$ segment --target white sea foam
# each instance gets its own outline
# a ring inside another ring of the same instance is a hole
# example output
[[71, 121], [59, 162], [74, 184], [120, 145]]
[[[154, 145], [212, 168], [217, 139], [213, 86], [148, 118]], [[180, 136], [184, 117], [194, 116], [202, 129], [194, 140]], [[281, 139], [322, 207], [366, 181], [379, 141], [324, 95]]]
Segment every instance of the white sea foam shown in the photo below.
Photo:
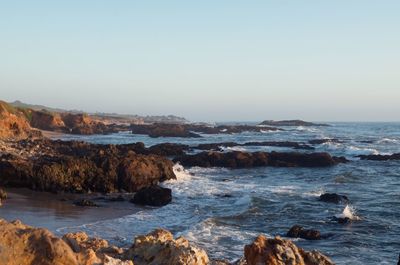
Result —
[[184, 182], [188, 181], [192, 179], [192, 176], [188, 170], [184, 169], [184, 167], [178, 163], [173, 166], [173, 171], [175, 174], [177, 179], [175, 180], [171, 180], [164, 182], [166, 183], [175, 182]]
[[232, 147], [221, 147], [223, 151], [239, 151], [243, 152], [247, 151], [247, 149], [243, 147], [238, 146], [234, 146]]
[[313, 132], [317, 132], [320, 130], [316, 128], [302, 126], [298, 126], [297, 128], [296, 126], [296, 130], [301, 131]]
[[388, 144], [399, 143], [400, 141], [400, 140], [391, 138], [384, 138], [380, 140], [376, 143], [381, 144]]
[[331, 142], [327, 142], [320, 145], [324, 148], [329, 151], [338, 151], [343, 152], [347, 155], [351, 156], [362, 155], [372, 155], [370, 154], [376, 155], [381, 153], [377, 150], [372, 148], [368, 148], [358, 147], [357, 146], [340, 143]]
[[281, 186], [273, 186], [268, 189], [273, 193], [280, 194], [287, 194], [292, 195], [290, 194], [295, 194], [298, 189], [298, 187], [290, 185], [285, 185]]
[[322, 188], [319, 189], [310, 191], [308, 191], [304, 193], [303, 194], [303, 195], [311, 197], [318, 197], [325, 193], [325, 190]]
[[335, 215], [336, 218], [349, 218], [351, 220], [358, 220], [362, 219], [360, 217], [356, 215], [356, 212], [354, 207], [350, 205], [346, 205], [342, 213]]

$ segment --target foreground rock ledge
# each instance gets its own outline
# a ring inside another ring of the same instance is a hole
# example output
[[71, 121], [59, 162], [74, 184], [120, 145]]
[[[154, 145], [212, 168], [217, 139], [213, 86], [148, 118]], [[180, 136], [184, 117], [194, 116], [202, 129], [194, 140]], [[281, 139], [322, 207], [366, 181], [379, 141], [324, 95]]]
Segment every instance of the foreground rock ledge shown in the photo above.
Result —
[[[226, 265], [230, 262], [210, 260], [206, 252], [190, 243], [183, 237], [174, 238], [169, 231], [162, 229], [157, 229], [146, 235], [136, 237], [132, 246], [128, 250], [112, 246], [105, 240], [97, 238], [92, 238], [83, 232], [69, 233], [59, 239], [46, 229], [27, 226], [18, 221], [8, 222], [0, 218], [0, 264], [15, 265], [96, 265], [102, 264], [107, 265], [213, 265], [221, 264]], [[244, 258], [234, 264], [247, 265], [269, 264], [276, 265], [331, 265], [335, 264], [328, 258], [316, 250], [308, 252], [298, 247], [290, 241], [279, 238], [269, 238], [261, 235], [251, 244], [244, 247]]]
[[292, 241], [281, 239], [280, 237], [270, 238], [260, 235], [256, 239], [252, 244], [245, 246], [245, 258], [248, 265], [323, 265], [335, 265], [330, 259], [319, 252], [314, 250], [309, 252], [297, 247]]

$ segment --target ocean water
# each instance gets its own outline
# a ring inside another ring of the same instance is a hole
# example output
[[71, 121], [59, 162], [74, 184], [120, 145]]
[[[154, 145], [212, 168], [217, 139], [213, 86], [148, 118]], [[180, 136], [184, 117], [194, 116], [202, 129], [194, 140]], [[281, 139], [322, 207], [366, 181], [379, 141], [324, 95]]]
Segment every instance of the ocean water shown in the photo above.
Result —
[[[123, 133], [108, 135], [82, 136], [69, 136], [63, 139], [75, 139], [98, 143], [109, 143], [120, 144], [142, 141], [148, 146], [164, 142], [191, 144], [231, 141], [242, 143], [250, 141], [297, 141], [306, 142], [313, 139], [330, 138], [340, 139], [342, 143], [327, 143], [315, 146], [317, 151], [325, 151], [338, 156], [344, 156], [352, 162], [328, 168], [277, 168], [267, 167], [247, 169], [197, 168], [184, 168], [178, 164], [174, 167], [178, 180], [168, 181], [162, 185], [173, 189], [173, 202], [162, 208], [144, 207], [137, 207], [132, 214], [109, 220], [88, 223], [81, 226], [59, 228], [56, 232], [60, 234], [70, 231], [83, 230], [92, 235], [100, 236], [120, 245], [129, 245], [135, 235], [147, 233], [158, 227], [169, 229], [176, 235], [182, 235], [191, 241], [206, 249], [211, 257], [235, 260], [242, 256], [244, 245], [249, 243], [260, 233], [271, 236], [278, 235], [284, 236], [291, 226], [298, 224], [308, 228], [318, 229], [327, 238], [315, 241], [295, 239], [296, 244], [308, 250], [317, 249], [329, 256], [338, 264], [396, 264], [400, 250], [400, 161], [361, 161], [356, 156], [362, 154], [389, 154], [400, 152], [400, 123], [333, 123], [328, 127], [285, 127], [286, 131], [224, 135], [205, 135], [201, 138], [186, 139], [178, 138], [150, 138], [146, 136]], [[332, 192], [347, 195], [350, 200], [349, 204], [331, 204], [318, 201], [318, 196], [325, 192]], [[269, 147], [244, 147], [232, 147], [225, 150], [265, 151], [291, 151], [291, 148]], [[354, 222], [347, 224], [339, 224], [332, 219], [339, 215], [352, 218]]]

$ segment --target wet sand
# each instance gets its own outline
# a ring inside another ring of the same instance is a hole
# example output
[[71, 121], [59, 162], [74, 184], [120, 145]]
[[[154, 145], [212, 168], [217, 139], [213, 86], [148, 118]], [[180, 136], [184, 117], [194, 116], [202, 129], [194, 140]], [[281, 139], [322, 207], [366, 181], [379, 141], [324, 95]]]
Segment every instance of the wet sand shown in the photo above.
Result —
[[101, 195], [91, 194], [90, 198], [85, 194], [85, 198], [92, 199], [100, 207], [87, 207], [77, 206], [73, 204], [74, 201], [83, 198], [83, 195], [65, 194], [55, 194], [44, 192], [37, 192], [26, 189], [15, 189], [7, 188], [8, 198], [0, 208], [0, 217], [9, 221], [17, 219], [29, 225], [46, 228], [56, 233], [57, 229], [91, 223], [103, 220], [113, 219], [132, 214], [141, 209], [128, 201], [117, 201], [113, 202], [102, 199]]

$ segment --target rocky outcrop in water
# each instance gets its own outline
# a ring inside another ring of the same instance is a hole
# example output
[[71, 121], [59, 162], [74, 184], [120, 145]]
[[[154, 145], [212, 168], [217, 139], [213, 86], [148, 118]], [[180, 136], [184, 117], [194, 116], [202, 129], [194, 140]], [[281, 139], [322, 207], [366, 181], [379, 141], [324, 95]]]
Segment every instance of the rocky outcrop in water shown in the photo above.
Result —
[[400, 153], [394, 153], [396, 154], [388, 155], [359, 155], [358, 157], [362, 160], [366, 160], [383, 161], [396, 160], [400, 160]]
[[261, 121], [260, 125], [275, 126], [329, 126], [328, 124], [324, 124], [308, 122], [301, 120], [284, 120], [278, 121], [270, 120], [266, 120], [262, 122]]
[[43, 140], [23, 141], [14, 143], [16, 151], [3, 154], [0, 158], [0, 185], [7, 187], [26, 187], [35, 190], [57, 192], [63, 191], [70, 192], [88, 192], [92, 191], [103, 192], [113, 192], [120, 191], [135, 192], [142, 188], [151, 186], [166, 180], [175, 178], [172, 161], [162, 156], [138, 154], [124, 146], [106, 145], [98, 145], [72, 141], [68, 142]]
[[193, 149], [206, 150], [219, 151], [223, 151], [221, 147], [225, 147], [246, 146], [262, 146], [281, 147], [285, 147], [297, 149], [312, 150], [315, 148], [311, 146], [304, 143], [285, 141], [264, 141], [262, 142], [250, 142], [242, 143], [230, 142], [212, 143], [200, 144], [192, 148], [195, 148]]
[[186, 154], [184, 153], [190, 149], [188, 145], [181, 144], [167, 143], [160, 143], [162, 144], [157, 144], [152, 146], [148, 148], [147, 152], [151, 154], [154, 154], [164, 156], [176, 156]]
[[246, 132], [260, 132], [273, 131], [277, 131], [282, 130], [278, 128], [265, 126], [261, 127], [259, 126], [245, 125], [225, 125], [211, 126], [201, 125], [187, 124], [186, 126], [189, 130], [200, 133], [205, 134], [230, 134]]
[[309, 144], [318, 145], [326, 143], [342, 143], [342, 141], [338, 139], [332, 138], [326, 138], [322, 139], [318, 139], [308, 140]]
[[286, 236], [288, 237], [297, 238], [301, 238], [309, 240], [320, 240], [321, 238], [321, 234], [318, 230], [310, 229], [305, 229], [302, 227], [298, 225], [294, 225], [288, 232]]
[[281, 239], [280, 237], [270, 238], [260, 235], [255, 240], [252, 244], [246, 245], [244, 250], [246, 262], [247, 265], [259, 265], [263, 264], [268, 265], [333, 265], [334, 263], [327, 257], [317, 251], [306, 251], [298, 247], [292, 241]]
[[187, 129], [185, 125], [179, 124], [168, 124], [164, 123], [166, 124], [160, 124], [138, 125], [131, 125], [130, 128], [133, 134], [142, 134], [147, 135], [154, 138], [161, 137], [186, 137], [184, 138], [193, 137], [199, 137], [201, 136], [195, 133], [194, 133]]
[[181, 237], [174, 239], [173, 235], [168, 231], [162, 229], [158, 229], [146, 235], [136, 237], [133, 246], [125, 253], [125, 258], [134, 260], [135, 265], [160, 265], [164, 264], [185, 265], [209, 265], [209, 259], [207, 253], [203, 250], [189, 243], [185, 238]]
[[320, 194], [319, 200], [325, 202], [331, 203], [335, 203], [337, 204], [342, 202], [344, 203], [348, 203], [349, 201], [348, 197], [344, 195], [340, 195], [335, 193], [325, 193], [321, 195]]
[[275, 131], [280, 129], [272, 127], [264, 127], [245, 125], [227, 125], [211, 126], [192, 124], [177, 124], [155, 123], [156, 124], [151, 124], [131, 125], [130, 128], [133, 134], [143, 134], [152, 137], [201, 137], [198, 133], [205, 134], [229, 134], [247, 132], [254, 132]]
[[150, 186], [152, 187], [144, 188], [142, 189], [135, 193], [135, 194], [131, 202], [137, 204], [143, 205], [158, 206], [162, 206], [166, 205], [172, 201], [172, 193], [171, 189], [167, 188], [163, 188], [159, 186]]
[[333, 166], [339, 163], [348, 161], [344, 158], [340, 157], [333, 157], [327, 153], [299, 153], [293, 152], [289, 153], [269, 152], [271, 153], [263, 152], [256, 152], [252, 153], [235, 151], [226, 153], [216, 152], [203, 152], [192, 155], [184, 155], [176, 157], [174, 161], [178, 162], [185, 166], [194, 167], [192, 166], [208, 167], [246, 168], [266, 166], [281, 167], [324, 167]]

